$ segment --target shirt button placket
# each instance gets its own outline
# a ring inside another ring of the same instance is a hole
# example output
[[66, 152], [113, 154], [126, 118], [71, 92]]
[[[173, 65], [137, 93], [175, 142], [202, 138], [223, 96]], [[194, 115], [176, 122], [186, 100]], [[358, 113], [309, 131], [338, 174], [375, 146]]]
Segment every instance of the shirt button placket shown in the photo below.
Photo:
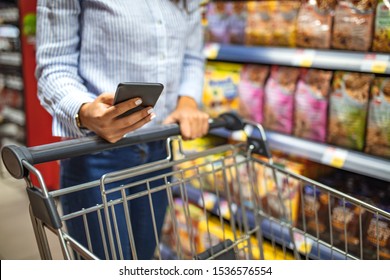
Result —
[[[165, 24], [163, 20], [163, 15], [161, 10], [156, 4], [153, 14], [155, 17], [156, 22], [157, 38], [157, 42], [158, 60], [157, 64], [158, 78], [158, 82], [165, 84], [167, 83], [167, 79], [166, 75], [167, 71], [167, 32]], [[161, 115], [165, 118], [167, 114], [166, 109], [166, 105], [165, 107], [167, 101], [165, 96], [165, 99], [161, 101], [163, 101], [162, 107], [164, 111]]]

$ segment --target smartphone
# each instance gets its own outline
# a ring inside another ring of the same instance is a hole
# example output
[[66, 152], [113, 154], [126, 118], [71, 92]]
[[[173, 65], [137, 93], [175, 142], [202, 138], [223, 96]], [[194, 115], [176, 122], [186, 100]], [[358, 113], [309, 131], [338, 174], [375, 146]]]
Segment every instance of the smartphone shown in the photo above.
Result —
[[114, 99], [114, 105], [118, 104], [127, 100], [138, 97], [142, 99], [142, 104], [130, 110], [119, 116], [121, 118], [143, 109], [146, 107], [154, 107], [156, 103], [164, 88], [163, 84], [157, 83], [147, 83], [129, 82], [124, 83], [120, 83], [117, 88]]

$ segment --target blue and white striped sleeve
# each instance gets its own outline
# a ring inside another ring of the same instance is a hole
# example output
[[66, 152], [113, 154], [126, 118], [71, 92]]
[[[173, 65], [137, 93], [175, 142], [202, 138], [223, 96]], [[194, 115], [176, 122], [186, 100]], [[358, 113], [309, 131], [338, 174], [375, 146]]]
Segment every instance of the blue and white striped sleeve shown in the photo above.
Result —
[[[201, 22], [201, 13], [198, 7], [196, 11], [189, 16], [190, 26], [188, 32], [186, 48], [183, 65], [179, 94], [181, 96], [189, 96], [195, 99], [199, 106], [201, 104], [203, 90], [204, 72], [204, 68], [205, 58], [203, 54], [203, 28]], [[187, 5], [198, 5], [199, 7], [198, 1], [192, 1]]]
[[36, 57], [37, 61], [36, 76], [38, 80], [38, 97], [43, 107], [52, 115], [53, 119], [52, 129], [54, 136], [67, 137], [75, 137], [84, 136], [83, 132], [79, 130], [75, 122], [74, 117], [83, 103], [94, 101], [95, 96], [87, 91], [82, 79], [78, 74], [79, 46], [80, 46], [79, 25], [80, 5], [79, 0], [38, 0], [37, 9], [37, 48]]

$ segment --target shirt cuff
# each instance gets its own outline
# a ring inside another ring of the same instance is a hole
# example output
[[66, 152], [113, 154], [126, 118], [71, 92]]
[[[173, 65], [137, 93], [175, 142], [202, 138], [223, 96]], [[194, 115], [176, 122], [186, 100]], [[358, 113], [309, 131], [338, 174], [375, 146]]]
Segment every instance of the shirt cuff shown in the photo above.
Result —
[[184, 69], [180, 86], [179, 93], [180, 96], [187, 96], [191, 97], [195, 100], [200, 108], [202, 101], [203, 87], [204, 77], [203, 62], [201, 65], [187, 65]]
[[63, 98], [62, 98], [56, 109], [55, 113], [53, 117], [53, 123], [52, 127], [54, 136], [75, 138], [85, 136], [90, 131], [86, 129], [79, 129], [76, 123], [75, 117], [84, 103], [93, 102], [95, 98], [90, 95], [83, 92], [73, 92], [68, 94]]

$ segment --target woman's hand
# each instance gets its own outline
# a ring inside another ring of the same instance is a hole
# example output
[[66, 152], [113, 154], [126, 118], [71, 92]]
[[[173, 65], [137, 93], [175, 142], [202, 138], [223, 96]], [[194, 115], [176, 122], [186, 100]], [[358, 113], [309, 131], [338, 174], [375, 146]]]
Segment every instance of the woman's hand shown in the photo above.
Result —
[[203, 136], [208, 133], [209, 125], [208, 121], [209, 119], [209, 115], [199, 110], [195, 100], [190, 97], [185, 96], [181, 96], [178, 101], [178, 104], [175, 110], [172, 114], [168, 116], [164, 122], [166, 124], [175, 123], [179, 123], [181, 132], [183, 139], [188, 140], [198, 138]]
[[114, 143], [121, 139], [125, 134], [143, 126], [155, 117], [152, 107], [148, 107], [125, 117], [119, 118], [117, 117], [130, 110], [142, 104], [142, 100], [138, 98], [131, 99], [113, 106], [114, 93], [103, 93], [92, 102], [83, 104], [79, 112], [80, 121], [82, 126], [92, 131], [109, 142]]

